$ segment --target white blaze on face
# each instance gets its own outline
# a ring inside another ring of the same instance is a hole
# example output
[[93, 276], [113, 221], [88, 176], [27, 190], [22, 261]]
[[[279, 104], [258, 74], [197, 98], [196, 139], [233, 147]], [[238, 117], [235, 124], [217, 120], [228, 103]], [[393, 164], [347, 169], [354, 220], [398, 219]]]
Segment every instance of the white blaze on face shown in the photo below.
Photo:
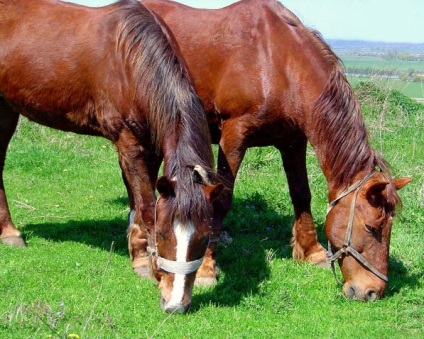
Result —
[[[194, 225], [190, 222], [186, 225], [182, 225], [178, 220], [174, 220], [174, 232], [176, 239], [176, 262], [187, 262], [187, 253], [191, 238], [194, 233]], [[170, 300], [168, 302], [168, 306], [176, 305], [180, 305], [183, 299], [185, 286], [185, 274], [175, 274], [174, 277], [173, 287]]]

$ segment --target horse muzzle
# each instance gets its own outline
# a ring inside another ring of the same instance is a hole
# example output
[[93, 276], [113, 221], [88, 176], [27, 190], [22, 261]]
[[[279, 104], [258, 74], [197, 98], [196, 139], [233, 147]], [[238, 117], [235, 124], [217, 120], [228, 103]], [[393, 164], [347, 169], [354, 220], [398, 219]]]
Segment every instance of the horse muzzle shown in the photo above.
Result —
[[369, 287], [363, 288], [353, 283], [350, 283], [346, 282], [343, 287], [343, 289], [344, 293], [347, 298], [352, 299], [363, 301], [375, 301], [381, 298], [382, 296], [382, 291], [381, 293], [378, 289], [371, 287]]
[[181, 303], [175, 303], [166, 302], [166, 301], [162, 296], [161, 301], [161, 306], [164, 311], [170, 313], [177, 313], [182, 314], [188, 311], [190, 307], [191, 303], [189, 303], [186, 305], [185, 306]]

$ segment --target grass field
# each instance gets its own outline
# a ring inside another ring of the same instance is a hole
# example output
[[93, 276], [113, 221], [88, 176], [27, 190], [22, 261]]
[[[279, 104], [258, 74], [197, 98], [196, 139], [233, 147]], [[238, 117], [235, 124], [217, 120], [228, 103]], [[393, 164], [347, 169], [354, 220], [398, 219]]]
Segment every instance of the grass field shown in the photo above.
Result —
[[[412, 176], [415, 181], [400, 191], [404, 204], [403, 211], [397, 216], [392, 233], [389, 284], [385, 298], [374, 303], [365, 303], [346, 300], [330, 271], [291, 260], [290, 242], [293, 213], [279, 155], [273, 148], [250, 149], [246, 156], [236, 184], [234, 205], [225, 223], [234, 240], [231, 245], [220, 245], [218, 260], [221, 270], [219, 285], [208, 289], [195, 288], [191, 311], [185, 315], [170, 315], [163, 313], [159, 305], [159, 292], [153, 283], [139, 280], [132, 271], [127, 253], [125, 232], [128, 206], [115, 151], [106, 140], [58, 132], [22, 120], [10, 147], [5, 172], [5, 182], [14, 223], [25, 235], [28, 247], [23, 249], [0, 246], [0, 338], [310, 338], [314, 337], [335, 338], [418, 338], [424, 332], [424, 217], [423, 213], [424, 203], [424, 111], [413, 112], [381, 103], [376, 108], [371, 99], [363, 98], [365, 106], [364, 113], [374, 148], [382, 152], [392, 166], [394, 176]], [[313, 194], [312, 206], [321, 242], [326, 242], [323, 232], [327, 195], [326, 184], [313, 152], [309, 150], [307, 155], [310, 183]]]

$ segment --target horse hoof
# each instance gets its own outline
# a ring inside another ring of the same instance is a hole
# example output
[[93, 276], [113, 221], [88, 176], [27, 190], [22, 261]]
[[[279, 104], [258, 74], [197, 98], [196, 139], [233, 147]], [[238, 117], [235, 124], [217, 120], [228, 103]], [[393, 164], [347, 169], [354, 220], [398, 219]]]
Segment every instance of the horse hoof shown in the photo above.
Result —
[[16, 247], [26, 247], [26, 245], [23, 239], [19, 236], [11, 236], [9, 237], [1, 238], [1, 239], [4, 244]]
[[226, 231], [222, 231], [219, 236], [219, 240], [225, 245], [230, 245], [233, 241], [232, 237]]
[[322, 268], [329, 268], [330, 266], [330, 265], [327, 261], [326, 256], [326, 252], [323, 248], [323, 250], [312, 254], [307, 258], [307, 261], [318, 266]]
[[150, 267], [142, 266], [134, 268], [133, 268], [135, 273], [142, 279], [151, 279], [151, 272]]
[[328, 269], [330, 268], [330, 264], [326, 261], [324, 262], [319, 262], [314, 264], [324, 269]]
[[196, 286], [205, 287], [209, 287], [213, 286], [217, 284], [217, 279], [214, 277], [196, 277], [194, 285]]

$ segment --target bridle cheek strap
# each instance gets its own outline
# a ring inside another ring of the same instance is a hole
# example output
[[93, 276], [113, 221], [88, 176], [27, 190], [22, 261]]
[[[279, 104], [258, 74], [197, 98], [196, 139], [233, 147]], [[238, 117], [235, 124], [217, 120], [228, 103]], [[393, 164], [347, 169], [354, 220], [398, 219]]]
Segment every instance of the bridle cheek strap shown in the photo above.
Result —
[[388, 277], [380, 272], [363, 257], [351, 244], [351, 239], [353, 226], [354, 214], [356, 203], [358, 193], [360, 189], [376, 172], [372, 172], [364, 177], [362, 180], [356, 183], [351, 186], [338, 197], [330, 203], [327, 211], [327, 215], [330, 211], [339, 200], [355, 190], [354, 196], [352, 200], [349, 217], [348, 225], [344, 243], [343, 244], [342, 248], [338, 250], [334, 255], [332, 252], [332, 246], [329, 240], [328, 242], [327, 261], [331, 266], [334, 276], [337, 282], [341, 285], [344, 285], [337, 277], [335, 270], [334, 263], [338, 258], [349, 253], [364, 266], [378, 277], [388, 283]]
[[332, 247], [330, 242], [328, 242], [327, 261], [331, 266], [332, 270], [334, 276], [336, 281], [341, 285], [343, 285], [343, 282], [339, 280], [336, 274], [334, 263], [338, 258], [349, 253], [364, 266], [373, 273], [381, 279], [386, 282], [388, 282], [388, 277], [380, 272], [373, 266], [358, 252], [354, 248], [350, 246], [344, 246], [334, 254], [332, 252]]

